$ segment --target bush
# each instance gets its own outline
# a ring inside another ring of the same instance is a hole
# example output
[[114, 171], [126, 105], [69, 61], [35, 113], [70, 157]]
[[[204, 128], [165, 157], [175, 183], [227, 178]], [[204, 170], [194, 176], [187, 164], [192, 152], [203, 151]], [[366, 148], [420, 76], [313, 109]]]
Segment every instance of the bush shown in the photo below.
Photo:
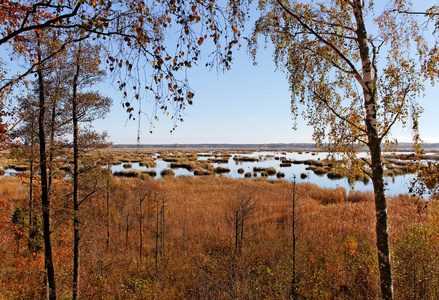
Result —
[[250, 172], [246, 172], [244, 175], [245, 178], [251, 178], [251, 173]]
[[130, 163], [125, 163], [123, 166], [123, 168], [127, 169], [131, 169], [132, 168], [132, 164]]
[[307, 174], [305, 173], [301, 173], [300, 175], [301, 179], [306, 179], [307, 178]]
[[238, 171], [239, 174], [243, 174], [244, 173], [244, 169], [243, 168], [239, 168]]

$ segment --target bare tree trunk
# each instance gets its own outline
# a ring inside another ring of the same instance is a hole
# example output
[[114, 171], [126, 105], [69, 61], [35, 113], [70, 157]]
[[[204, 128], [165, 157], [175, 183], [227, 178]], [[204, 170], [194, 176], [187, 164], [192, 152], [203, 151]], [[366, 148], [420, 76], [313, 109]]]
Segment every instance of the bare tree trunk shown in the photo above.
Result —
[[[109, 250], [110, 234], [110, 229], [109, 210], [109, 189], [110, 177], [110, 173], [108, 172], [107, 176], [106, 185], [106, 225], [107, 229], [106, 246], [107, 254]], [[109, 170], [110, 170], [110, 165], [108, 161], [107, 168]]]
[[73, 220], [74, 234], [73, 269], [73, 300], [79, 299], [79, 266], [80, 262], [79, 255], [80, 257], [79, 248], [80, 237], [79, 228], [79, 207], [78, 192], [79, 184], [78, 180], [79, 175], [78, 166], [79, 162], [78, 129], [77, 102], [77, 83], [80, 70], [80, 66], [79, 59], [81, 52], [80, 47], [79, 47], [77, 59], [75, 67], [76, 67], [76, 71], [73, 80], [72, 109], [73, 133], [73, 196], [74, 216]]
[[[44, 81], [43, 77], [42, 66], [39, 64], [37, 71], [38, 82], [39, 102], [38, 132], [40, 148], [39, 154], [40, 158], [41, 196], [43, 220], [43, 231], [45, 250], [45, 267], [47, 274], [47, 279], [49, 290], [49, 300], [56, 300], [56, 290], [54, 266], [53, 267], [52, 248], [50, 234], [50, 201], [48, 187], [47, 169], [46, 146], [46, 139], [44, 127], [45, 109]], [[38, 61], [42, 62], [40, 43], [40, 37], [37, 32], [37, 51]]]
[[293, 256], [293, 270], [291, 286], [291, 295], [292, 299], [297, 299], [296, 276], [296, 233], [295, 229], [296, 219], [295, 213], [296, 203], [296, 178], [294, 174], [293, 176], [293, 188], [292, 209], [292, 228]]

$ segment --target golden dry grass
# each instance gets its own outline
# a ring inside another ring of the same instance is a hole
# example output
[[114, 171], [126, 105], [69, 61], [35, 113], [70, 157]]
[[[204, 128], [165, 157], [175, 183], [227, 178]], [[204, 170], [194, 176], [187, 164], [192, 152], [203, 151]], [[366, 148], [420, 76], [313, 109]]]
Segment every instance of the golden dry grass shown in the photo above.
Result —
[[[81, 207], [82, 256], [81, 277], [82, 298], [90, 299], [290, 299], [292, 260], [292, 209], [293, 185], [286, 181], [255, 180], [209, 176], [205, 177], [166, 177], [160, 180], [131, 178], [112, 178], [109, 187], [109, 220], [106, 216], [106, 181], [102, 181], [102, 189]], [[375, 244], [375, 218], [373, 196], [369, 193], [351, 193], [347, 197], [345, 189], [324, 189], [312, 184], [296, 184], [297, 290], [301, 299], [378, 299], [379, 291]], [[389, 217], [391, 249], [394, 255], [395, 299], [435, 299], [438, 282], [439, 252], [438, 207], [407, 196], [389, 198]], [[0, 227], [3, 240], [0, 255], [2, 261], [0, 298], [21, 299], [11, 293], [12, 289], [34, 299], [42, 298], [43, 267], [41, 251], [31, 255], [23, 239], [17, 252], [12, 227]], [[58, 181], [53, 192], [53, 221], [57, 226], [52, 235], [59, 292], [61, 298], [68, 298], [70, 291], [72, 235], [71, 230], [70, 198], [65, 196], [70, 189], [68, 181]], [[7, 220], [18, 204], [26, 208], [27, 187], [15, 178], [1, 178], [0, 182], [1, 212]], [[242, 199], [250, 197], [253, 208], [243, 226], [242, 252], [235, 253], [235, 229], [233, 221]], [[110, 235], [107, 251], [106, 237], [107, 223]], [[140, 249], [140, 234], [144, 242]]]

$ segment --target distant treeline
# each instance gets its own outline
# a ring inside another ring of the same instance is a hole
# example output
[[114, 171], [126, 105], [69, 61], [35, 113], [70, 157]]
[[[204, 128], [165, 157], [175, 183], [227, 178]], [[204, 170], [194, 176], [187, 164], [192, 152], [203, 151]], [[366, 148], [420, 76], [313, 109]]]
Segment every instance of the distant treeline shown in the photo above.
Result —
[[[168, 149], [236, 149], [246, 149], [269, 150], [318, 150], [315, 143], [275, 143], [271, 144], [114, 144], [111, 148], [143, 148]], [[400, 143], [398, 146], [398, 150], [403, 151], [413, 151], [413, 143]], [[439, 143], [422, 143], [422, 148], [431, 150], [434, 149], [439, 149]]]

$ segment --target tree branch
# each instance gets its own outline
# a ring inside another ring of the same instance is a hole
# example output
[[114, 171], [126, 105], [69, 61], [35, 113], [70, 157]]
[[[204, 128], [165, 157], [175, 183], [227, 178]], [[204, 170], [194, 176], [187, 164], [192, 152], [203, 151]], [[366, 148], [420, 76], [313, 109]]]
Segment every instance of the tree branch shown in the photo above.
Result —
[[363, 88], [367, 90], [368, 88], [362, 77], [356, 68], [350, 60], [332, 43], [330, 42], [314, 30], [307, 24], [302, 21], [301, 17], [292, 11], [282, 3], [282, 0], [277, 0], [277, 2], [282, 8], [286, 12], [300, 23], [301, 26], [323, 43], [327, 45], [343, 60], [349, 65], [352, 70], [352, 73]]

